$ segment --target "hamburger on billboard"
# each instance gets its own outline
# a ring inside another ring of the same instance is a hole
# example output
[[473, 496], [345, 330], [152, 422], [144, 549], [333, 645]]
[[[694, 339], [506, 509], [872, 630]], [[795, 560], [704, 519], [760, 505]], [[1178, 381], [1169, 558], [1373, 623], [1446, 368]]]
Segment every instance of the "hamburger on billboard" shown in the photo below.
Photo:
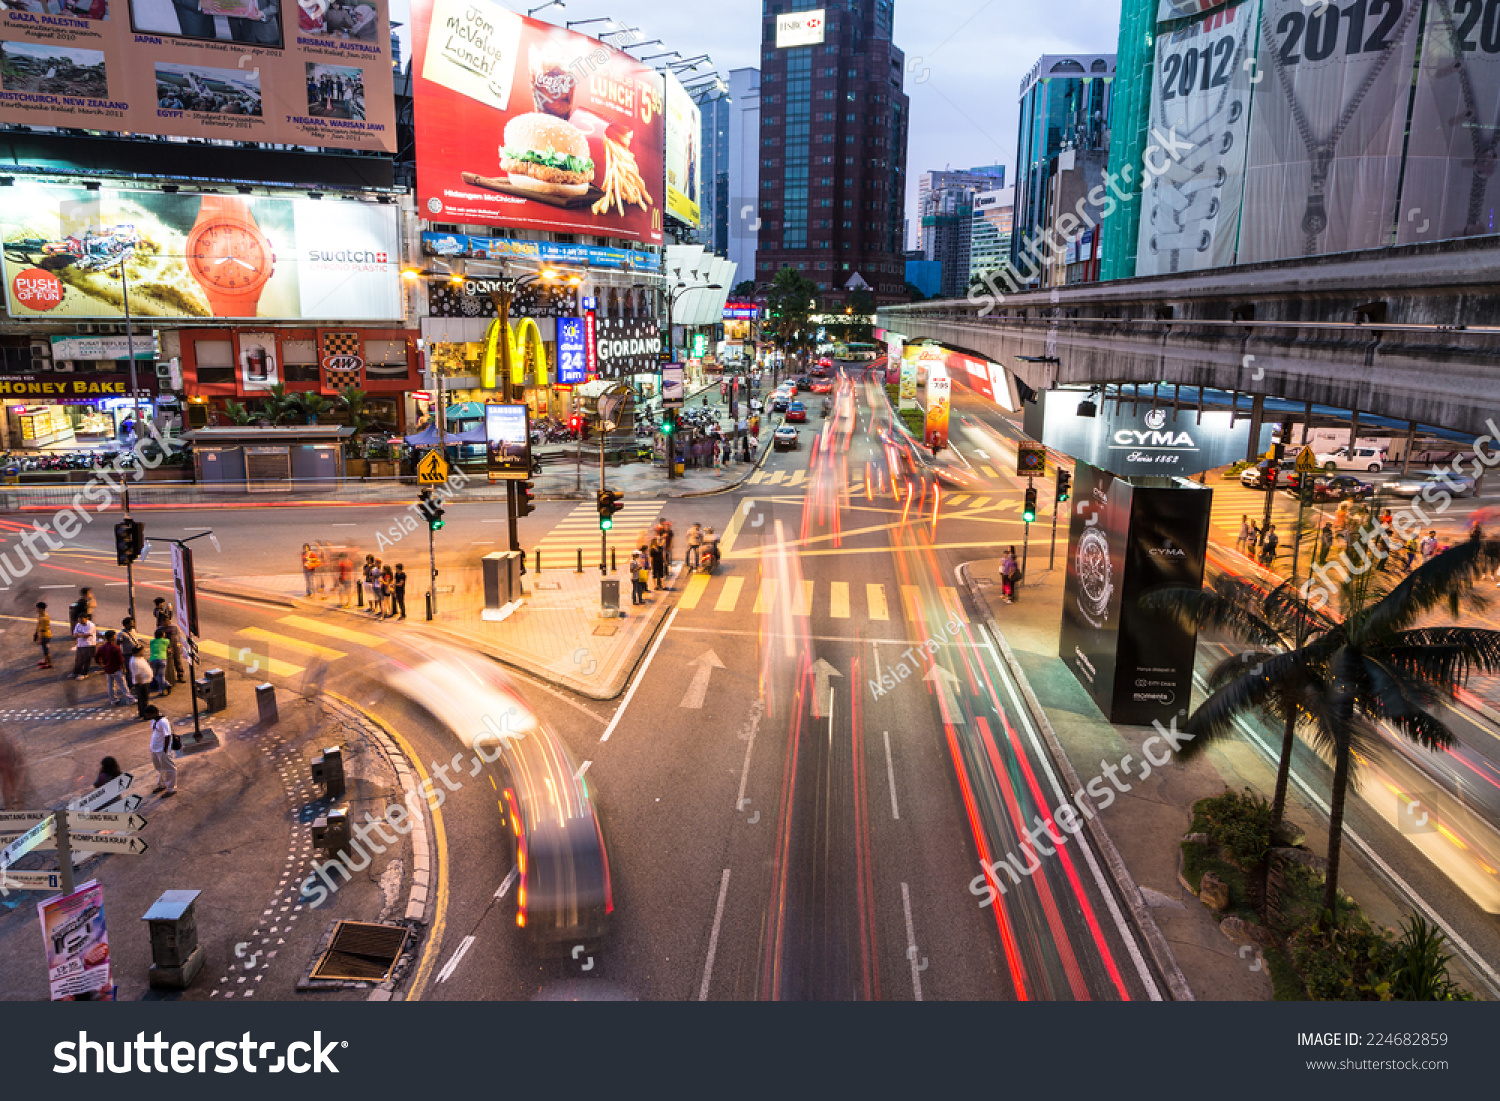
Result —
[[662, 241], [663, 116], [661, 79], [653, 70], [597, 40], [521, 16], [489, 0], [413, 0], [418, 203], [425, 217], [437, 221], [601, 233], [653, 243]]

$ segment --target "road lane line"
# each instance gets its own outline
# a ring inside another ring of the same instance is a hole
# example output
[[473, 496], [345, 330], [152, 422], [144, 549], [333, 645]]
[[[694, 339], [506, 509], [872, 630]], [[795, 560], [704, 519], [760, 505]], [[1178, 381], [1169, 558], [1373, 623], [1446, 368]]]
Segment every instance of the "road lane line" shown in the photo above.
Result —
[[678, 603], [679, 608], [687, 610], [694, 610], [698, 605], [709, 583], [709, 576], [704, 574], [694, 574], [690, 579], [684, 592]]
[[909, 627], [921, 630], [924, 626], [924, 618], [921, 611], [923, 605], [921, 587], [914, 585], [900, 585], [900, 593], [906, 622]]
[[736, 605], [745, 581], [743, 577], [737, 576], [726, 579], [714, 607], [715, 612], [732, 612]]
[[885, 589], [882, 584], [866, 583], [868, 611], [869, 620], [889, 621], [889, 609]]
[[915, 1000], [919, 1002], [923, 1001], [920, 976], [921, 969], [917, 961], [918, 953], [915, 939], [908, 884], [902, 881], [901, 888], [906, 931], [908, 939], [907, 957], [910, 963]]
[[707, 1001], [720, 930], [723, 916], [730, 877], [730, 869], [726, 868], [723, 872], [703, 977], [699, 995], [699, 1001]]
[[507, 876], [497, 890], [494, 896], [495, 900], [503, 899], [508, 892], [510, 888], [518, 878], [519, 870], [518, 866], [513, 866]]
[[619, 708], [610, 721], [601, 738], [601, 742], [607, 742], [627, 710], [634, 695], [644, 680], [647, 671], [674, 622], [678, 609], [674, 607], [647, 655]]
[[447, 981], [476, 939], [473, 934], [465, 937], [454, 954], [436, 977], [436, 983], [441, 984]]
[[835, 581], [830, 583], [830, 605], [829, 612], [830, 618], [837, 618], [846, 619], [850, 618], [850, 591], [848, 582]]
[[883, 731], [885, 754], [887, 763], [893, 819], [899, 820], [899, 813], [895, 783], [890, 742], [889, 731]]
[[[762, 615], [771, 611], [774, 607], [775, 599], [776, 582], [774, 578], [763, 578], [761, 583], [755, 603], [752, 609], [752, 614]], [[73, 586], [63, 586], [69, 588]]]
[[580, 780], [592, 764], [591, 760], [585, 760], [575, 774], [574, 780]]
[[758, 698], [752, 706], [752, 710], [747, 737], [747, 748], [742, 770], [742, 774], [735, 805], [737, 811], [743, 811], [745, 802], [745, 794], [753, 745], [762, 712], [762, 701]]

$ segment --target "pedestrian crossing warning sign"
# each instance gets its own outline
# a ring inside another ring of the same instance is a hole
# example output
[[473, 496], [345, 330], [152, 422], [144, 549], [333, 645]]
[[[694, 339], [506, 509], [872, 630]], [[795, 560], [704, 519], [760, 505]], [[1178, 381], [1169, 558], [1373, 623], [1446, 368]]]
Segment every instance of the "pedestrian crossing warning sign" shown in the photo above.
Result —
[[1300, 474], [1309, 474], [1318, 471], [1318, 465], [1315, 455], [1310, 447], [1304, 446], [1297, 455], [1295, 465], [1296, 472]]
[[428, 451], [419, 462], [417, 470], [419, 483], [423, 485], [437, 485], [444, 484], [448, 478], [448, 463], [437, 449]]

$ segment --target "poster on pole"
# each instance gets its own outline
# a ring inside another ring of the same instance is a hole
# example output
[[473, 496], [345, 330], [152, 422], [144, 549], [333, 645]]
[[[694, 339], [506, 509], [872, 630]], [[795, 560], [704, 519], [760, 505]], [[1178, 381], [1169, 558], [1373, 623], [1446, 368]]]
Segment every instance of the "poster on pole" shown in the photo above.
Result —
[[71, 895], [56, 897], [37, 904], [43, 937], [51, 1000], [109, 1000], [113, 987], [108, 940], [104, 914], [102, 886], [96, 879], [82, 885]]
[[934, 453], [947, 447], [949, 429], [949, 415], [951, 395], [951, 380], [943, 366], [936, 366], [929, 370], [926, 391], [927, 406], [924, 428], [924, 442]]
[[195, 582], [191, 549], [182, 544], [173, 542], [171, 547], [174, 587], [174, 606], [176, 621], [188, 644], [199, 635]]
[[661, 374], [662, 379], [661, 388], [663, 407], [682, 407], [685, 397], [685, 365], [681, 363], [668, 363], [662, 365]]
[[523, 481], [531, 477], [532, 461], [527, 406], [519, 403], [486, 403], [485, 408], [485, 419], [487, 450], [487, 467], [490, 481], [511, 480]]

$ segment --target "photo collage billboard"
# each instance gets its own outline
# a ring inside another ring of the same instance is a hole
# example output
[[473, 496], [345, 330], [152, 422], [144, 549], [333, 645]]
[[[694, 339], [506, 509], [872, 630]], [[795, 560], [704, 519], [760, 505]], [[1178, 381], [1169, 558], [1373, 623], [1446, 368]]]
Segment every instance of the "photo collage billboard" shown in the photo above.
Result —
[[143, 319], [252, 318], [306, 320], [400, 320], [403, 312], [398, 259], [397, 208], [391, 205], [278, 198], [102, 189], [98, 191], [17, 181], [0, 207], [0, 233], [7, 308], [12, 317], [124, 318], [124, 292], [128, 286], [132, 316]]
[[396, 146], [390, 25], [385, 0], [7, 0], [0, 4], [0, 122], [170, 136], [395, 152]]
[[663, 241], [663, 92], [660, 74], [625, 54], [586, 36], [523, 17], [492, 0], [415, 0], [412, 7], [418, 205], [422, 216], [435, 221], [597, 233], [651, 243]]

